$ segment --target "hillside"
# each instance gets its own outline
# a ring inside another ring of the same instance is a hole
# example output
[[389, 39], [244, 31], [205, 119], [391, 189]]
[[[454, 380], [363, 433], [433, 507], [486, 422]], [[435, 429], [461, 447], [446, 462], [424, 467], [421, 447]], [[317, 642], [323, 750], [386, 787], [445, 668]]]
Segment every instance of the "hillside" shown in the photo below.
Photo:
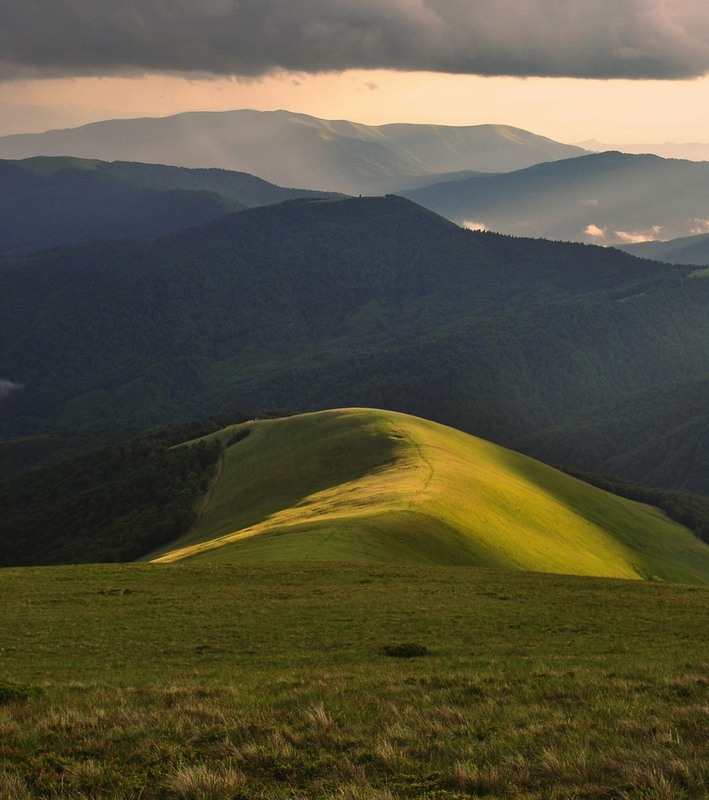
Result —
[[[324, 561], [448, 565], [709, 583], [709, 546], [697, 537], [709, 538], [709, 501], [636, 486], [609, 494], [517, 453], [442, 425], [399, 413], [369, 409], [345, 409], [270, 419], [247, 413], [221, 415], [128, 438], [0, 482], [0, 567], [143, 560], [167, 561]], [[650, 506], [665, 508], [680, 525]], [[635, 496], [648, 506], [622, 498]]]
[[[51, 454], [59, 463], [45, 463], [0, 480], [0, 567], [131, 561], [151, 550], [184, 534], [197, 519], [196, 508], [207, 491], [221, 456], [221, 449], [218, 442], [201, 442], [193, 446], [180, 446], [193, 439], [213, 432], [228, 424], [253, 418], [253, 413], [215, 416], [183, 425], [141, 432], [132, 436], [116, 434], [108, 445], [98, 435], [92, 448], [87, 438], [66, 441], [66, 437], [57, 437], [60, 445]], [[13, 463], [11, 449], [0, 449], [0, 455]], [[79, 453], [71, 453], [69, 447], [73, 444]]]
[[281, 188], [250, 175], [222, 170], [194, 170], [156, 165], [56, 157], [38, 157], [19, 161], [0, 161], [0, 255], [18, 255], [58, 245], [109, 238], [121, 238], [161, 234], [215, 219], [242, 208], [268, 204], [300, 197], [328, 197], [326, 193]]
[[479, 569], [302, 563], [201, 564], [186, 562], [169, 566], [134, 564], [3, 570], [0, 597], [4, 612], [1, 697], [0, 793], [9, 800], [68, 797], [114, 800], [118, 797], [152, 800], [251, 798], [333, 800], [460, 800], [464, 797], [592, 798], [629, 797], [705, 800], [708, 757], [703, 716], [708, 700], [707, 587]]
[[709, 266], [709, 232], [687, 237], [682, 237], [665, 241], [651, 241], [619, 246], [625, 251], [635, 256], [665, 261], [670, 263], [691, 264], [703, 266]]
[[[303, 411], [346, 406], [386, 407], [439, 421], [512, 447], [526, 436], [556, 424], [569, 423], [630, 392], [650, 391], [673, 381], [704, 378], [709, 372], [709, 280], [688, 277], [688, 270], [636, 259], [612, 249], [517, 239], [465, 231], [407, 201], [392, 197], [333, 201], [299, 201], [244, 211], [213, 223], [156, 240], [85, 245], [0, 264], [0, 377], [18, 387], [3, 399], [2, 436], [19, 437], [74, 430], [131, 429], [186, 420], [237, 408], [267, 408]], [[673, 469], [663, 476], [664, 485], [676, 485]], [[624, 438], [614, 442], [617, 454], [624, 452]]]
[[662, 159], [652, 155], [636, 155], [608, 152], [547, 163], [503, 175], [479, 176], [399, 193], [461, 224], [518, 236], [530, 236], [607, 245], [624, 244], [650, 239], [669, 239], [704, 231], [709, 217], [709, 163]]
[[40, 169], [38, 163], [0, 161], [0, 256], [20, 255], [50, 247], [77, 242], [161, 234], [215, 219], [243, 208], [241, 203], [211, 191], [168, 190], [133, 184], [94, 169], [91, 162], [62, 160], [50, 168]]
[[585, 150], [503, 125], [485, 125], [464, 127], [396, 124], [375, 127], [347, 121], [331, 121], [286, 111], [266, 112], [240, 110], [228, 112], [188, 113], [165, 118], [104, 121], [73, 129], [0, 137], [0, 158], [20, 159], [39, 155], [147, 162], [192, 167], [213, 167], [250, 173], [282, 186], [296, 186], [355, 194], [383, 193], [404, 185], [409, 177], [470, 170], [486, 172], [514, 170], [544, 161], [581, 155]]
[[206, 501], [197, 524], [186, 536], [148, 557], [154, 561], [333, 560], [353, 562], [458, 565], [614, 577], [709, 582], [709, 546], [654, 509], [607, 494], [523, 456], [455, 430], [413, 417], [375, 410], [349, 409], [253, 423], [212, 436], [226, 442], [238, 430], [250, 433], [227, 449], [221, 472]]
[[[534, 452], [537, 457], [554, 464], [573, 464], [580, 468], [611, 475], [624, 475], [628, 478], [661, 486], [671, 472], [674, 476], [674, 484], [688, 491], [709, 495], [709, 378], [674, 382], [648, 391], [633, 393], [616, 398], [598, 408], [577, 416], [572, 422], [536, 432], [519, 446], [526, 451]], [[617, 441], [624, 441], [624, 447], [619, 451]]]

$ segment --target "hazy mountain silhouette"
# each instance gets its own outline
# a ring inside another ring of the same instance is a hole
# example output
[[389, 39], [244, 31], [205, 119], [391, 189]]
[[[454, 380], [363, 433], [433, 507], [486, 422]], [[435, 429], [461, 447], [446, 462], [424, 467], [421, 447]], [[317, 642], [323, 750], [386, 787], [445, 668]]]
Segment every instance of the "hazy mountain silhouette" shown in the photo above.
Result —
[[516, 235], [585, 242], [604, 245], [629, 243], [645, 239], [666, 239], [709, 230], [709, 163], [662, 159], [653, 155], [633, 155], [609, 152], [541, 164], [511, 173], [477, 177], [400, 192], [414, 201], [461, 224]]
[[467, 170], [489, 172], [514, 170], [542, 162], [584, 154], [584, 149], [564, 144], [519, 129], [501, 125], [451, 126], [400, 124], [369, 126], [347, 121], [330, 121], [286, 111], [266, 112], [239, 110], [228, 112], [192, 112], [168, 117], [96, 122], [78, 128], [0, 138], [0, 158], [18, 159], [38, 155], [66, 155], [105, 160], [126, 160], [195, 167], [217, 167], [250, 173], [277, 184], [350, 193], [382, 193], [406, 186], [408, 178]]
[[673, 263], [703, 265], [709, 266], [709, 233], [674, 239], [667, 241], [645, 242], [629, 245], [618, 245], [621, 249], [639, 257], [655, 259]]

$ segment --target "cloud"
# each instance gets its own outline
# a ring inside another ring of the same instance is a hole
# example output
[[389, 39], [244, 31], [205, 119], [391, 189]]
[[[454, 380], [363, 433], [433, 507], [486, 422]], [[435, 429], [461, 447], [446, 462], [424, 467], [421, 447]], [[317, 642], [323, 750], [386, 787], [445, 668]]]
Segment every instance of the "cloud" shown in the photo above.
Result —
[[703, 234], [709, 232], [709, 219], [702, 219], [696, 218], [692, 220], [692, 226], [690, 229], [690, 233], [693, 235], [698, 235]]
[[23, 388], [22, 384], [17, 383], [4, 379], [0, 379], [0, 400], [4, 399], [11, 393], [15, 391], [21, 390]]
[[649, 241], [656, 241], [660, 239], [662, 230], [660, 226], [655, 225], [650, 228], [636, 231], [614, 231], [614, 235], [620, 242], [625, 244], [638, 243]]
[[601, 228], [594, 224], [590, 224], [584, 229], [584, 233], [592, 237], [600, 239], [605, 239], [606, 235], [605, 231]]
[[703, 0], [447, 0], [0, 0], [0, 78], [125, 74], [156, 72], [249, 76], [255, 77], [285, 70], [303, 73], [339, 71], [351, 68], [389, 68], [397, 70], [487, 75], [678, 79], [702, 75], [709, 71], [709, 17]]
[[468, 230], [477, 231], [487, 231], [488, 227], [483, 222], [471, 220], [464, 220], [462, 227]]

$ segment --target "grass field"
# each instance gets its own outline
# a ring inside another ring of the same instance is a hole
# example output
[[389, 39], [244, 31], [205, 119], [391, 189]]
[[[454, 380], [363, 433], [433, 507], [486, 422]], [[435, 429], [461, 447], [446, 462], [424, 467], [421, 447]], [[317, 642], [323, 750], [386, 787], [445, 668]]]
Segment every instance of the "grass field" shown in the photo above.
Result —
[[[200, 800], [339, 798], [343, 800], [521, 798], [525, 800], [706, 798], [709, 792], [709, 591], [706, 587], [465, 568], [320, 564], [208, 564], [187, 561], [176, 564], [7, 569], [0, 572], [0, 797], [13, 799]], [[414, 659], [386, 655], [406, 643], [428, 650]]]
[[687, 582], [709, 582], [709, 547], [655, 509], [611, 495], [526, 457], [451, 428], [403, 414], [369, 409], [346, 409], [250, 423], [215, 434], [226, 443], [236, 432], [250, 430], [249, 436], [226, 449], [223, 466], [196, 526], [182, 539], [147, 557], [164, 563], [184, 559], [205, 561], [326, 560], [353, 562], [458, 565]]

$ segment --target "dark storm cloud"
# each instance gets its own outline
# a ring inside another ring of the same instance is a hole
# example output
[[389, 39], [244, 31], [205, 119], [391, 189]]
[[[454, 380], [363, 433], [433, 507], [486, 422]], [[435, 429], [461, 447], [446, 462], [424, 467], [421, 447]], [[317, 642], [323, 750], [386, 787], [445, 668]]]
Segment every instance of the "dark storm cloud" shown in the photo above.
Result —
[[63, 75], [91, 75], [150, 72], [187, 72], [220, 75], [257, 76], [284, 69], [305, 72], [337, 71], [349, 68], [384, 68], [492, 75], [594, 77], [599, 78], [679, 78], [703, 75], [709, 70], [709, 15], [704, 0], [399, 0], [0, 0], [0, 78]]

